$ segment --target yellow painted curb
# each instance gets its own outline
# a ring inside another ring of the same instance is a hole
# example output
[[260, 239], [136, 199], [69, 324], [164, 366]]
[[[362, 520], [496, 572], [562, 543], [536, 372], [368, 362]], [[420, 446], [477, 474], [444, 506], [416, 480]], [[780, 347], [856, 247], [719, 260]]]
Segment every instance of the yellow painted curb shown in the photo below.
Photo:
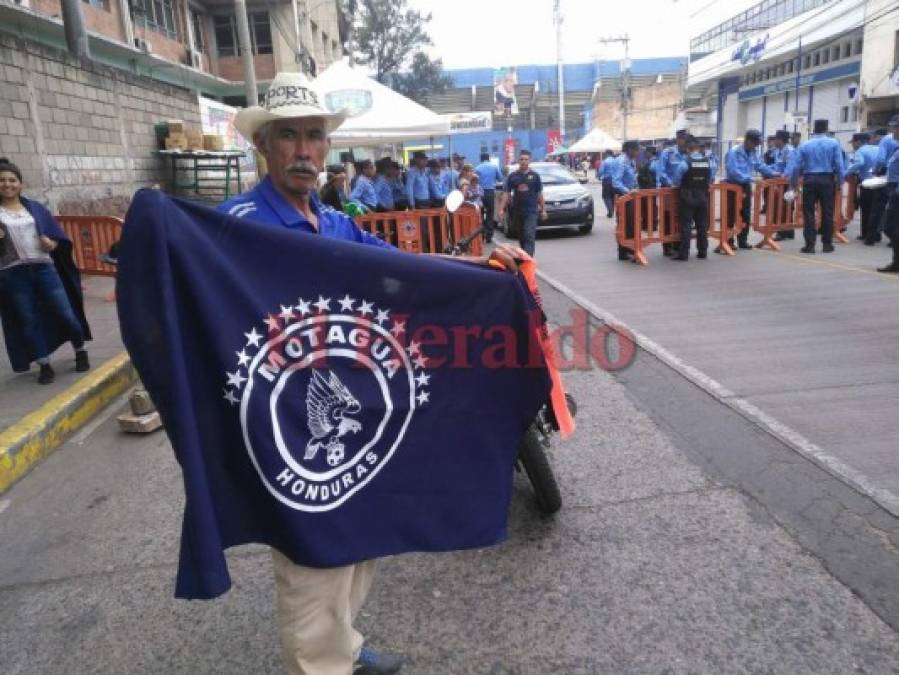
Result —
[[81, 378], [78, 382], [8, 428], [0, 434], [0, 495], [86, 423], [112, 400], [121, 394], [138, 379], [127, 354], [123, 352]]

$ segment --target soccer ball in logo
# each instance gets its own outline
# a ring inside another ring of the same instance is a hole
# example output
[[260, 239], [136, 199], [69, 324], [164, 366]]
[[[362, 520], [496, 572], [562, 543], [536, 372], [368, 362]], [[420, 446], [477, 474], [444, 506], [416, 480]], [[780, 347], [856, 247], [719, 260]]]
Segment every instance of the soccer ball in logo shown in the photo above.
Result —
[[334, 441], [328, 445], [326, 453], [326, 460], [329, 466], [335, 467], [342, 463], [344, 459], [345, 453], [344, 451], [345, 445], [335, 439], [331, 439]]

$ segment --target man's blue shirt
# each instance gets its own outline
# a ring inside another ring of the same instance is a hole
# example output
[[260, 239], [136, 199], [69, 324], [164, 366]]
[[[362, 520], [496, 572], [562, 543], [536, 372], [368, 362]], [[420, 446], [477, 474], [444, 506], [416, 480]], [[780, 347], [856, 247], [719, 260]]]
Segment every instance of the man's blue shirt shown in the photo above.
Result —
[[502, 182], [502, 178], [500, 170], [492, 162], [486, 161], [481, 163], [475, 168], [475, 172], [478, 176], [481, 187], [486, 191], [491, 190], [495, 190], [497, 184]]
[[892, 134], [889, 134], [880, 141], [878, 148], [878, 154], [875, 166], [875, 171], [878, 171], [886, 167], [893, 154], [899, 149], [899, 142], [893, 138]]
[[705, 153], [705, 158], [709, 160], [711, 169], [711, 182], [714, 182], [718, 172], [719, 164], [718, 156], [714, 153]]
[[[886, 176], [889, 183], [899, 185], [899, 152], [893, 152], [887, 164], [887, 172]], [[897, 193], [899, 193], [899, 187], [897, 187]]]
[[378, 206], [391, 212], [394, 208], [394, 196], [392, 187], [386, 177], [382, 175], [379, 175], [374, 178], [373, 187]]
[[359, 202], [371, 209], [375, 208], [378, 204], [378, 200], [372, 180], [366, 176], [360, 174], [357, 178], [355, 185], [350, 196], [351, 200]]
[[360, 229], [356, 223], [347, 215], [322, 204], [314, 192], [310, 197], [311, 209], [318, 219], [318, 230], [293, 206], [277, 191], [267, 176], [254, 188], [219, 205], [216, 210], [243, 219], [259, 223], [299, 230], [306, 233], [319, 234], [326, 237], [391, 248], [388, 243]]
[[664, 149], [659, 158], [659, 169], [656, 173], [657, 183], [657, 187], [670, 187], [673, 183], [674, 171], [686, 157], [686, 153], [682, 153], [677, 146], [672, 146]]
[[517, 169], [508, 176], [504, 190], [510, 194], [511, 200], [511, 207], [514, 211], [523, 212], [527, 214], [536, 214], [538, 197], [542, 192], [543, 186], [539, 175], [534, 171], [529, 169], [525, 174]]
[[780, 175], [787, 176], [791, 176], [793, 165], [796, 159], [796, 155], [797, 149], [788, 144], [783, 147], [775, 150], [775, 161], [772, 166]]
[[625, 193], [638, 186], [636, 172], [635, 161], [623, 155], [616, 160], [615, 165], [612, 170], [611, 180], [613, 189], [618, 193]]
[[751, 182], [753, 176], [756, 171], [768, 178], [776, 176], [777, 172], [763, 163], [757, 152], [748, 152], [742, 143], [731, 148], [725, 156], [725, 171], [728, 182], [745, 185]]
[[416, 201], [427, 201], [431, 199], [429, 172], [427, 168], [421, 169], [415, 166], [411, 166], [407, 171], [406, 184], [406, 195], [410, 205], [414, 207]]
[[391, 189], [393, 198], [394, 204], [407, 199], [407, 195], [404, 183], [401, 177], [398, 176], [392, 179], [387, 179], [387, 182]]
[[876, 145], [866, 144], [859, 147], [852, 161], [846, 171], [847, 174], [857, 174], [859, 182], [873, 176], [874, 167], [876, 163], [879, 149]]
[[459, 172], [453, 169], [447, 169], [442, 171], [440, 177], [440, 189], [444, 197], [457, 188], [458, 184]]
[[443, 180], [443, 172], [434, 174], [433, 170], [428, 172], [430, 200], [441, 200], [445, 199], [448, 193], [443, 188], [444, 181]]
[[610, 157], [602, 161], [597, 177], [601, 180], [611, 180], [615, 167], [619, 160], [619, 157]]
[[791, 173], [794, 182], [802, 175], [809, 174], [835, 174], [842, 183], [845, 177], [845, 169], [842, 148], [837, 140], [823, 134], [817, 134], [800, 146]]

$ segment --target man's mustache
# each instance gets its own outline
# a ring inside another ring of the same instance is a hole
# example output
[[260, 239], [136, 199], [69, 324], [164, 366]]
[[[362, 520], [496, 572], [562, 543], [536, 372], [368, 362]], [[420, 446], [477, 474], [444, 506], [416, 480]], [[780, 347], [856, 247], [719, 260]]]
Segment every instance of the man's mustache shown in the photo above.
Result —
[[313, 177], [317, 177], [318, 173], [319, 173], [317, 167], [310, 161], [300, 160], [289, 165], [284, 169], [288, 173], [304, 174]]

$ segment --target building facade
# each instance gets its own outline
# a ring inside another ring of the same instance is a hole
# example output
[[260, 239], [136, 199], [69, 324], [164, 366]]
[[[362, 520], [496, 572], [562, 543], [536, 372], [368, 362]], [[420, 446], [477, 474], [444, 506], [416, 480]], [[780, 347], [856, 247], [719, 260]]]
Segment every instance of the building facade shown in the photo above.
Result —
[[831, 131], [847, 146], [852, 133], [896, 112], [898, 91], [891, 79], [899, 60], [899, 12], [895, 12], [895, 3], [884, 0], [766, 0], [692, 40], [686, 95], [688, 109], [699, 117], [714, 116], [714, 138], [721, 154], [741, 139], [746, 129], [754, 128], [769, 136], [779, 129], [807, 133], [814, 119], [828, 119]]

